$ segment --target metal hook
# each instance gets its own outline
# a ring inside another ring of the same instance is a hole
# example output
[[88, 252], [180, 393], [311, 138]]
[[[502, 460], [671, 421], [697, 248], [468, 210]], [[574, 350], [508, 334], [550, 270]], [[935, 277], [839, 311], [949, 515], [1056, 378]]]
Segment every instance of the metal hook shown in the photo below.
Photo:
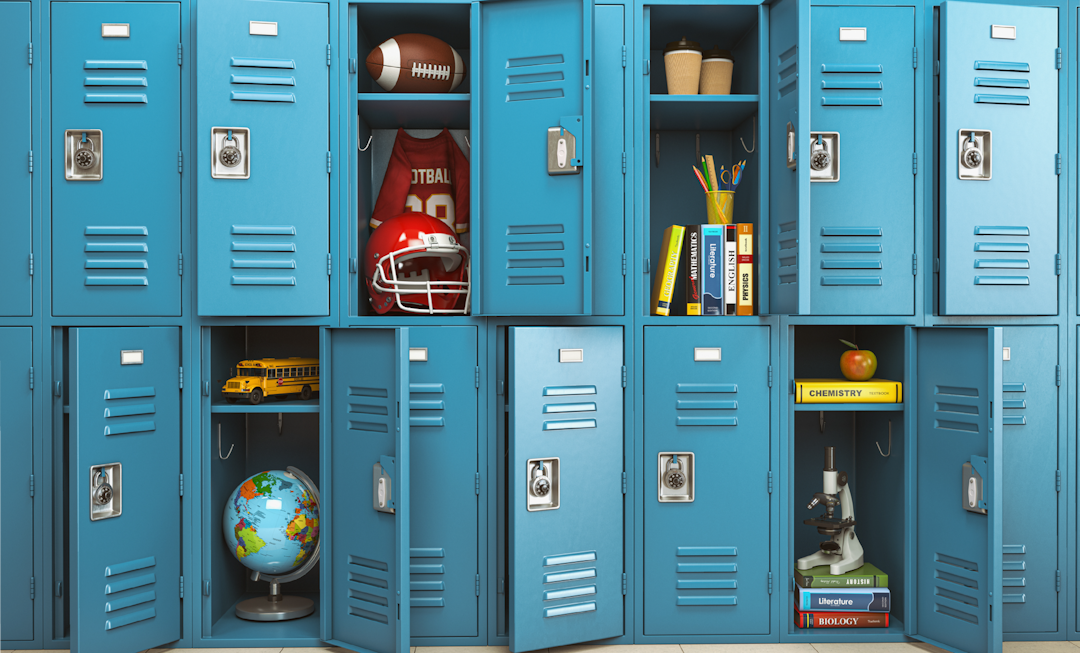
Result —
[[756, 149], [756, 133], [757, 129], [756, 120], [756, 114], [753, 118], [753, 138], [752, 140], [753, 144], [751, 149], [747, 149], [744, 141], [742, 137], [740, 137], [740, 141], [743, 148], [748, 154], [752, 154]]
[[467, 135], [463, 135], [463, 137], [467, 145], [470, 149], [471, 151], [471, 143]]
[[878, 449], [879, 453], [882, 457], [888, 457], [891, 455], [892, 437], [892, 425], [890, 419], [888, 422], [888, 435], [889, 439], [888, 444], [888, 453], [882, 451], [878, 442], [875, 443]]
[[358, 151], [363, 152], [367, 151], [370, 147], [374, 136], [370, 136], [366, 146], [364, 147], [360, 147], [359, 142], [359, 136], [357, 141]]
[[280, 437], [283, 433], [283, 413], [278, 412], [278, 429], [279, 435]]
[[658, 132], [655, 136], [655, 166], [658, 167], [660, 166], [660, 136]]
[[819, 411], [819, 431], [824, 434], [826, 424], [825, 415], [825, 411]]
[[694, 164], [697, 165], [700, 161], [702, 157], [701, 156], [700, 133], [695, 134], [696, 150], [696, 156], [694, 160]]
[[221, 425], [219, 421], [218, 428], [218, 451], [219, 459], [223, 460], [227, 460], [231, 455], [233, 451], [235, 444], [231, 445], [228, 454], [223, 456], [221, 453]]

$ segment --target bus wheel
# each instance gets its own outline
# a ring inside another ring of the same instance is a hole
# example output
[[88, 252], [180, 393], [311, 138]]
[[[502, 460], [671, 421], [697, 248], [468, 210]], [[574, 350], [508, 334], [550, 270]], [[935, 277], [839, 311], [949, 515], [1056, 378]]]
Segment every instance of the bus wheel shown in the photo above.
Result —
[[250, 394], [249, 400], [252, 405], [257, 405], [261, 403], [263, 399], [263, 392], [261, 388], [253, 388]]
[[305, 401], [310, 399], [312, 394], [312, 390], [311, 390], [310, 386], [304, 385], [300, 393], [300, 398]]
[[226, 403], [231, 404], [229, 405], [235, 404], [237, 400], [236, 399], [235, 397], [226, 396], [225, 399]]

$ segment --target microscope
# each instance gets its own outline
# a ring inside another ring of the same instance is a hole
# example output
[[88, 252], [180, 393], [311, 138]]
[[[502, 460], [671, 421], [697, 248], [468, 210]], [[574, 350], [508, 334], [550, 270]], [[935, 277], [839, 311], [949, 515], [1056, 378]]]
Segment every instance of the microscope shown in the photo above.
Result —
[[[864, 551], [854, 531], [855, 524], [853, 502], [846, 472], [838, 472], [835, 467], [835, 447], [825, 447], [825, 458], [823, 474], [823, 491], [816, 493], [807, 508], [811, 510], [819, 504], [825, 506], [825, 513], [818, 518], [804, 520], [805, 524], [815, 526], [820, 534], [830, 536], [829, 540], [821, 542], [820, 550], [797, 561], [797, 569], [807, 570], [817, 566], [829, 565], [829, 574], [840, 575], [864, 565]], [[836, 505], [840, 505], [840, 519], [834, 516]]]

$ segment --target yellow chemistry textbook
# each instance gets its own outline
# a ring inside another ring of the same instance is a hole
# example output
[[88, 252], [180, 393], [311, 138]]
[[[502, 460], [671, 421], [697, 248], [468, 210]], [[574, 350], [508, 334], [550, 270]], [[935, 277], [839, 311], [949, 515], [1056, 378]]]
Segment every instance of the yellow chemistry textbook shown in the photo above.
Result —
[[811, 404], [816, 403], [903, 403], [902, 386], [901, 382], [879, 379], [872, 379], [868, 381], [851, 381], [844, 379], [795, 379], [795, 403]]

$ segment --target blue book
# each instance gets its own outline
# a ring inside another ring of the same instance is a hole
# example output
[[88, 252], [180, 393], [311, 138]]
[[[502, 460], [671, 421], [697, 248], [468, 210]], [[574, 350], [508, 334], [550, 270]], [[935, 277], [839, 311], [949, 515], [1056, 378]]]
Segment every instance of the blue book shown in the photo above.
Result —
[[890, 592], [888, 588], [843, 589], [825, 588], [806, 588], [797, 585], [798, 592], [797, 603], [801, 611], [871, 612], [882, 612], [886, 613], [890, 611]]
[[724, 278], [723, 274], [724, 266], [723, 254], [724, 250], [724, 225], [702, 225], [702, 256], [704, 263], [701, 276], [702, 295], [702, 315], [712, 315], [721, 316], [725, 314], [724, 293]]

